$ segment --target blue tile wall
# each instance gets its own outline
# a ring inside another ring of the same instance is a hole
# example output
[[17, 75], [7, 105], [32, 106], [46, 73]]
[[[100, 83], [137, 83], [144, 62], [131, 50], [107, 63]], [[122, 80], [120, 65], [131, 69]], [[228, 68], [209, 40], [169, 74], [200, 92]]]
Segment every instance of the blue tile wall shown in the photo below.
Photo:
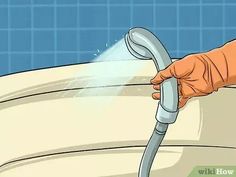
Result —
[[85, 50], [92, 51], [96, 51], [97, 49], [101, 50], [105, 49], [105, 45], [107, 41], [107, 31], [105, 30], [98, 30], [91, 29], [87, 30], [81, 30], [80, 33], [80, 37], [79, 50], [82, 51], [87, 51]]
[[78, 17], [77, 11], [77, 7], [73, 7], [69, 8], [65, 7], [58, 7], [57, 12], [57, 27], [60, 28], [72, 28], [76, 26], [77, 26], [77, 15]]
[[33, 15], [33, 23], [34, 21], [33, 27], [36, 28], [53, 28], [54, 26], [54, 8], [52, 7], [33, 7], [34, 14]]
[[7, 5], [8, 4], [8, 0], [1, 0], [0, 3], [0, 5]]
[[[107, 2], [107, 0], [79, 0], [78, 3], [81, 4], [106, 4]], [[66, 1], [68, 0], [63, 0]], [[114, 0], [110, 0], [112, 1]]]
[[179, 35], [180, 40], [181, 38], [181, 43], [179, 43], [179, 47], [180, 51], [187, 51], [191, 53], [200, 51], [200, 31], [196, 29], [182, 29], [184, 30], [180, 30]]
[[8, 50], [8, 31], [7, 30], [3, 30], [1, 31], [0, 32], [0, 52], [7, 52]]
[[61, 54], [56, 54], [58, 55], [57, 58], [57, 64], [60, 65], [64, 65], [73, 64], [78, 62], [78, 54], [76, 53], [63, 53]]
[[208, 50], [212, 48], [212, 47], [213, 42], [215, 46], [221, 46], [223, 43], [222, 44], [223, 34], [221, 30], [213, 29], [209, 29], [211, 30], [203, 30], [203, 49], [207, 49]]
[[151, 30], [160, 38], [172, 57], [180, 58], [190, 53], [196, 52], [207, 51], [211, 49], [222, 45], [226, 42], [236, 38], [236, 0], [0, 0], [0, 75], [3, 75], [26, 70], [77, 63], [88, 62], [95, 58], [98, 51], [103, 51], [120, 39], [131, 27], [138, 26], [142, 26]]
[[171, 29], [158, 29], [153, 32], [159, 37], [159, 38], [162, 42], [165, 47], [168, 51], [175, 51], [177, 47], [177, 36], [175, 30]]
[[0, 27], [1, 29], [6, 28], [8, 28], [8, 8], [4, 7], [0, 7]]
[[127, 6], [115, 5], [117, 6], [112, 6], [111, 5], [110, 10], [112, 13], [110, 13], [110, 18], [109, 22], [111, 27], [115, 28], [117, 27], [122, 28], [122, 27], [124, 28], [131, 27], [131, 21], [130, 17], [131, 13], [131, 8], [128, 4]]
[[107, 42], [108, 46], [112, 45], [113, 44], [125, 36], [123, 35], [127, 33], [127, 29], [125, 28], [123, 29], [111, 29], [110, 32], [112, 34], [109, 38], [109, 42]]
[[24, 52], [31, 51], [31, 34], [29, 30], [13, 30], [9, 32], [11, 37], [9, 43], [10, 41], [11, 47], [10, 45], [10, 50], [13, 52]]
[[10, 54], [11, 62], [11, 67], [13, 71], [14, 69], [14, 72], [19, 72], [24, 70], [28, 70], [32, 69], [32, 63], [31, 65], [32, 60], [31, 59], [31, 55], [29, 54], [24, 54], [19, 53], [15, 54]]
[[57, 50], [62, 51], [62, 52], [65, 51], [74, 51], [72, 52], [78, 51], [78, 47], [77, 32], [76, 30], [58, 30], [57, 35]]
[[[37, 5], [40, 4], [38, 5], [50, 4], [54, 4], [54, 1], [56, 0], [35, 0], [31, 1], [34, 2], [32, 3]], [[70, 0], [68, 0], [68, 1], [69, 1]]]
[[[179, 11], [179, 26], [184, 28], [187, 27], [199, 27], [200, 23], [200, 7], [198, 6], [193, 5], [191, 6], [180, 6]], [[205, 19], [204, 17], [203, 19]]]
[[55, 65], [54, 57], [54, 53], [38, 53], [34, 54], [33, 68], [43, 68], [50, 67]]
[[8, 54], [0, 54], [0, 75], [5, 75], [3, 74], [9, 73], [9, 63]]
[[54, 49], [54, 39], [55, 41], [54, 31], [52, 30], [46, 30], [42, 31], [38, 30], [36, 31], [34, 31], [34, 36], [33, 41], [34, 39], [34, 46], [33, 44], [34, 50], [34, 51], [38, 52], [42, 51], [40, 52], [47, 51], [53, 51]]
[[31, 11], [30, 7], [12, 7], [10, 11], [10, 27], [13, 28], [29, 28], [31, 25]]
[[227, 29], [225, 32], [225, 39], [226, 41], [230, 41], [234, 39], [236, 39], [236, 30], [234, 29]]
[[168, 6], [160, 6], [156, 5], [156, 9], [155, 12], [157, 12], [153, 15], [155, 15], [156, 23], [156, 28], [164, 27], [175, 28], [177, 27], [177, 7], [176, 5]]
[[182, 3], [180, 4], [198, 4], [199, 2], [199, 0], [181, 0]]
[[24, 5], [31, 4], [31, 0], [9, 0], [9, 4], [12, 5]]
[[[165, 4], [163, 5], [173, 4], [177, 5], [177, 0], [160, 0], [156, 1], [156, 4]], [[155, 0], [154, 0], [154, 4], [155, 2]], [[185, 0], [187, 1], [189, 0]]]
[[[153, 7], [151, 6], [137, 6], [137, 7], [133, 9], [133, 26], [140, 26], [148, 28], [153, 28], [154, 23], [153, 20]], [[144, 12], [146, 13], [143, 13]]]
[[106, 27], [108, 22], [107, 9], [106, 5], [98, 6], [92, 5], [94, 6], [80, 6], [79, 9], [79, 26], [82, 27], [88, 27], [93, 28], [102, 27]]
[[226, 27], [236, 27], [236, 19], [235, 21], [236, 13], [236, 2], [235, 5], [230, 6], [226, 6], [227, 11], [226, 9], [225, 14], [225, 23]]
[[57, 3], [60, 4], [77, 4], [77, 0], [57, 0]]
[[204, 6], [202, 9], [202, 15], [204, 18], [202, 20], [202, 25], [206, 27], [219, 27], [223, 26], [223, 18], [222, 14], [223, 10], [222, 6]]

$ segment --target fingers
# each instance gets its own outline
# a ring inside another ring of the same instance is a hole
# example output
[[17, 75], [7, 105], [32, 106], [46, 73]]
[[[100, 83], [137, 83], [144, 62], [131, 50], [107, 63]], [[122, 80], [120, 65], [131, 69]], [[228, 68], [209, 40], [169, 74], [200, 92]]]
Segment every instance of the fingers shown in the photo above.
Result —
[[165, 80], [170, 78], [174, 76], [172, 70], [172, 65], [171, 65], [165, 69], [158, 72], [156, 76], [152, 79], [151, 78], [151, 83], [154, 84], [159, 84], [163, 82]]
[[[191, 97], [180, 97], [179, 99], [179, 103], [178, 107], [179, 109], [185, 106], [188, 101]], [[160, 92], [156, 92], [152, 94], [152, 98], [156, 100], [160, 100], [160, 95], [161, 97]]]
[[160, 90], [160, 85], [153, 85], [153, 88], [156, 90]]
[[[161, 86], [160, 84], [156, 85], [153, 85], [153, 88], [158, 91], [160, 90]], [[182, 90], [180, 89], [182, 89], [181, 85], [178, 85], [179, 96], [182, 96]]]
[[179, 106], [177, 107], [181, 108], [185, 106], [187, 102], [190, 98], [191, 97], [180, 97], [179, 102]]
[[160, 92], [156, 92], [152, 94], [152, 98], [156, 100], [159, 100], [160, 98]]

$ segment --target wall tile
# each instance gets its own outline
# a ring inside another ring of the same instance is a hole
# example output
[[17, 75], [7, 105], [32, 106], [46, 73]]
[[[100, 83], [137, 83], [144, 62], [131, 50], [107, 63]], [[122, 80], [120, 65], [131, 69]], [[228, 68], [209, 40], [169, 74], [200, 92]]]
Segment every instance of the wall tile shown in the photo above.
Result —
[[57, 27], [60, 28], [69, 28], [67, 27], [71, 28], [73, 27], [76, 28], [77, 26], [77, 7], [58, 7], [57, 10]]
[[6, 30], [2, 31], [0, 31], [0, 52], [7, 52], [8, 50], [8, 31]]
[[200, 51], [200, 31], [198, 30], [180, 30], [179, 36], [180, 40], [179, 45], [180, 50], [187, 51]]
[[26, 70], [30, 70], [32, 69], [31, 66], [31, 55], [29, 54], [11, 54], [11, 70], [14, 72], [18, 72]]
[[157, 26], [156, 26], [157, 28], [164, 27], [170, 27], [175, 28], [177, 25], [177, 8], [174, 6], [157, 6], [156, 9], [156, 22]]
[[54, 66], [54, 55], [53, 53], [45, 54], [41, 53], [43, 54], [34, 54], [33, 59], [34, 60], [33, 63], [33, 67], [36, 68], [45, 68]]
[[16, 31], [12, 30], [10, 34], [11, 34], [11, 51], [30, 51], [31, 49], [31, 34], [29, 30], [27, 31]]
[[55, 38], [54, 35], [54, 31], [35, 31], [34, 34], [34, 50], [37, 51], [53, 51], [54, 49], [54, 42]]
[[202, 9], [202, 16], [203, 26], [206, 27], [219, 27], [223, 25], [223, 14], [222, 7], [220, 6], [203, 6]]
[[0, 7], [0, 28], [7, 28], [8, 26], [8, 9], [5, 7]]
[[179, 22], [181, 27], [199, 27], [200, 25], [200, 7], [198, 6], [181, 6], [179, 10]]
[[80, 27], [92, 27], [96, 28], [97, 27], [107, 27], [108, 18], [107, 17], [107, 10], [106, 6], [80, 6], [79, 11], [79, 23]]
[[78, 49], [77, 32], [76, 30], [59, 30], [57, 33], [57, 50], [62, 51], [77, 51]]
[[131, 21], [130, 16], [131, 15], [130, 6], [111, 6], [110, 9], [111, 14], [110, 15], [110, 22], [109, 22], [111, 27], [129, 27], [131, 25]]
[[44, 7], [34, 7], [34, 27], [37, 28], [50, 28], [54, 27], [54, 8], [52, 7], [46, 7], [42, 6]]
[[9, 25], [13, 28], [27, 28], [31, 27], [31, 11], [29, 7], [12, 7], [10, 11], [10, 20], [11, 24]]

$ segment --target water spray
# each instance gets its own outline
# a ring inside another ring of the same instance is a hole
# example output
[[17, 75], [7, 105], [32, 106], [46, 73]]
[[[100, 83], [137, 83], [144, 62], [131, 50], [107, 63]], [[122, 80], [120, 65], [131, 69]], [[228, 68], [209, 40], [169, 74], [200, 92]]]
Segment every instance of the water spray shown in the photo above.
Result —
[[[140, 177], [149, 177], [152, 164], [157, 152], [164, 137], [168, 128], [168, 125], [175, 122], [178, 114], [178, 93], [177, 80], [174, 78], [170, 78], [162, 83], [160, 88], [160, 92], [161, 96], [158, 106], [156, 114], [156, 118], [157, 122], [153, 132], [145, 149], [140, 165], [138, 175]], [[131, 54], [137, 58], [144, 60], [148, 59], [152, 59], [158, 71], [163, 70], [171, 64], [171, 60], [166, 50], [162, 44], [156, 36], [152, 33], [146, 29], [142, 28], [131, 28], [125, 37], [125, 42], [128, 49]]]

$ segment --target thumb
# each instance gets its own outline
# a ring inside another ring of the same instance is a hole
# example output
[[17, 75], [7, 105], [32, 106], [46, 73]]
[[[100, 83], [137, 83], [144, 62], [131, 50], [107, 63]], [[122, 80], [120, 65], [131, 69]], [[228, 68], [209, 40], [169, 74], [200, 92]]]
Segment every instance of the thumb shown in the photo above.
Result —
[[151, 78], [151, 83], [154, 84], [159, 84], [163, 82], [164, 80], [174, 77], [174, 75], [172, 71], [172, 67], [173, 68], [171, 64], [170, 66], [169, 66], [165, 69], [164, 70], [160, 70], [157, 74], [152, 80]]

